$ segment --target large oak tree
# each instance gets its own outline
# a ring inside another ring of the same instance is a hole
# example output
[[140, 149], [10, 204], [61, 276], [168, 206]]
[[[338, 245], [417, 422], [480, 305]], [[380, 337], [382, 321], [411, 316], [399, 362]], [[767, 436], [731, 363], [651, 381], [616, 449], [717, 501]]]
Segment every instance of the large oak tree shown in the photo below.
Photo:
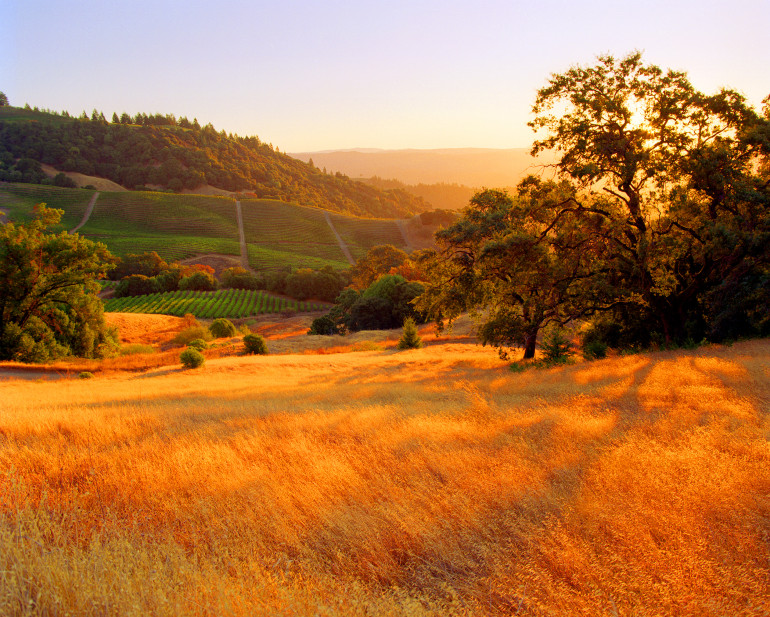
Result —
[[684, 73], [644, 64], [638, 52], [619, 60], [611, 56], [601, 56], [593, 67], [576, 67], [555, 76], [537, 94], [531, 126], [542, 134], [533, 146], [533, 154], [553, 148], [559, 156], [556, 168], [560, 176], [571, 180], [589, 194], [601, 194], [608, 205], [605, 213], [594, 213], [607, 247], [599, 267], [614, 273], [612, 280], [618, 301], [625, 314], [645, 323], [667, 343], [682, 343], [686, 338], [719, 337], [717, 315], [725, 312], [724, 302], [715, 301], [726, 286], [739, 287], [767, 265], [770, 229], [768, 178], [759, 173], [761, 160], [770, 152], [769, 118], [758, 115], [738, 92], [726, 89], [710, 96], [693, 88]]
[[115, 336], [105, 328], [102, 303], [97, 294], [99, 287], [95, 280], [103, 277], [113, 265], [114, 259], [103, 244], [93, 242], [78, 235], [65, 232], [57, 234], [47, 233], [47, 229], [60, 221], [62, 210], [48, 209], [42, 204], [37, 206], [35, 218], [27, 223], [18, 224], [10, 222], [0, 226], [0, 360], [45, 361], [69, 355], [95, 357], [109, 351], [116, 343]]

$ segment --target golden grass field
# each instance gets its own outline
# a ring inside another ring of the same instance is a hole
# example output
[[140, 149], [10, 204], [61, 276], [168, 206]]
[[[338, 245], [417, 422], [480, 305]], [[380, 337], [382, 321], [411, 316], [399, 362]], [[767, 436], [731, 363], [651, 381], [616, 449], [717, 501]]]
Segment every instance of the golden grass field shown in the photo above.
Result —
[[[401, 353], [384, 344], [380, 351], [301, 354], [298, 342], [278, 356], [209, 358], [203, 368], [183, 372], [177, 363], [140, 372], [111, 370], [88, 380], [0, 381], [0, 615], [655, 615], [750, 616], [770, 614], [770, 340], [694, 350], [636, 355], [513, 374], [491, 349], [451, 341]], [[281, 345], [279, 331], [269, 345]]]

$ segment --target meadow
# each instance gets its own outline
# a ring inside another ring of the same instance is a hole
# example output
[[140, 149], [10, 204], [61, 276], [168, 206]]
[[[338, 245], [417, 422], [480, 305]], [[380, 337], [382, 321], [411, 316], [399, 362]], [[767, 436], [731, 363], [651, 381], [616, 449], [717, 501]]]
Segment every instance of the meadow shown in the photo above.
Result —
[[404, 353], [387, 349], [326, 355], [296, 353], [210, 359], [203, 368], [184, 372], [176, 364], [140, 373], [111, 373], [88, 380], [3, 381], [0, 416], [0, 615], [767, 615], [770, 608], [770, 340], [726, 346], [635, 355], [513, 374], [491, 349], [448, 341]]

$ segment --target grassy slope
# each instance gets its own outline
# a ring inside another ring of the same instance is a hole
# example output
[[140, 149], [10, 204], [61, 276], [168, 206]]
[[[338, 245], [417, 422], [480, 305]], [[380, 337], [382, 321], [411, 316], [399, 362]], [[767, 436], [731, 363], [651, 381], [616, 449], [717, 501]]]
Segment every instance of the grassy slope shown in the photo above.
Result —
[[[80, 233], [86, 237], [103, 242], [118, 256], [154, 250], [166, 259], [183, 259], [209, 253], [240, 256], [234, 200], [228, 197], [141, 192], [100, 192], [93, 214]], [[328, 264], [340, 270], [349, 266], [321, 210], [275, 200], [246, 199], [241, 202], [250, 265], [259, 270], [283, 267], [321, 267]], [[80, 222], [93, 191], [24, 184], [0, 184], [0, 209], [6, 210], [13, 221], [31, 219], [34, 204], [42, 202], [65, 211], [60, 229], [72, 229]], [[394, 222], [390, 220], [366, 219], [334, 214], [332, 220], [355, 257], [360, 257], [374, 244], [393, 243], [403, 247], [403, 241]]]
[[34, 205], [45, 202], [50, 208], [56, 208], [64, 210], [61, 222], [55, 231], [70, 230], [81, 222], [94, 191], [83, 189], [73, 189], [49, 186], [26, 184], [13, 184], [1, 183], [0, 188], [0, 208], [8, 213], [9, 219], [19, 221], [30, 220], [34, 215]]
[[234, 200], [220, 197], [176, 195], [157, 193], [117, 193], [101, 193], [93, 213], [84, 227], [80, 231], [81, 235], [104, 242], [118, 256], [154, 249], [162, 256], [169, 259], [183, 259], [197, 254], [214, 253], [240, 255]]
[[438, 346], [403, 353], [375, 352], [329, 356], [291, 355], [213, 360], [196, 372], [162, 369], [140, 377], [100, 377], [88, 382], [4, 383], [0, 422], [0, 487], [0, 614], [279, 614], [762, 615], [768, 610], [770, 535], [770, 340], [717, 348], [624, 357], [544, 371], [511, 374], [490, 350], [466, 345]]

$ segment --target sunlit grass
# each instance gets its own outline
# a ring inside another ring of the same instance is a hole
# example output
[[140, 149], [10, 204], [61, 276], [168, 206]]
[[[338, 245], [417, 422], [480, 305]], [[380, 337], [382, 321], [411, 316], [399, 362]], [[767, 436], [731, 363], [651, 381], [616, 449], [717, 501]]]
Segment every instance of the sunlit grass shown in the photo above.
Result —
[[142, 375], [116, 374], [46, 383], [3, 382], [0, 415], [0, 551], [0, 614], [156, 615], [457, 614], [480, 615], [760, 615], [769, 610], [770, 464], [770, 342], [760, 341], [723, 348], [631, 356], [513, 375], [491, 349], [449, 344], [401, 353], [363, 343], [361, 352], [326, 355], [281, 355], [212, 359], [195, 372], [162, 365]]

